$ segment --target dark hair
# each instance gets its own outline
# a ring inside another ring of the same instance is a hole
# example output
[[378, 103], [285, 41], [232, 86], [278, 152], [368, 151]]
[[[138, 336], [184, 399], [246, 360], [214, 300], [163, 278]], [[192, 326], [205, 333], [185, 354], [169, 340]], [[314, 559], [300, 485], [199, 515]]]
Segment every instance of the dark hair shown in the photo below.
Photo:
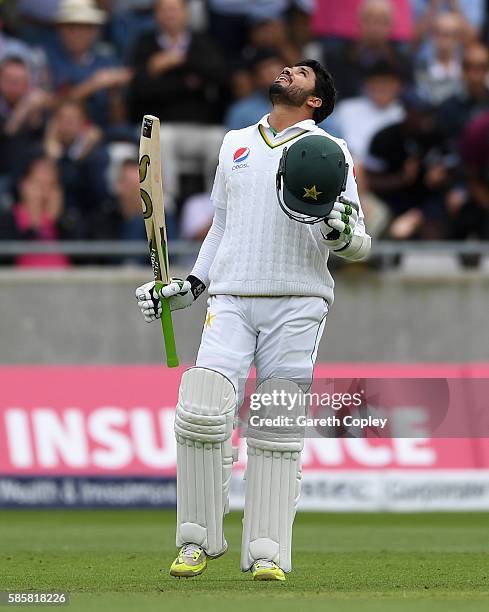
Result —
[[284, 61], [280, 54], [276, 49], [272, 48], [264, 48], [258, 48], [249, 59], [249, 67], [254, 70], [261, 63], [270, 60]]
[[427, 98], [417, 89], [412, 87], [409, 87], [404, 90], [401, 97], [401, 101], [404, 107], [407, 112], [429, 113], [434, 110], [434, 106], [431, 101]]
[[139, 166], [137, 159], [133, 158], [125, 158], [120, 164], [120, 171], [124, 170], [128, 168], [131, 168], [135, 166]]
[[83, 101], [72, 98], [62, 98], [56, 105], [54, 111], [55, 114], [59, 112], [60, 110], [68, 107], [72, 107], [78, 109], [80, 113], [86, 116], [87, 114], [85, 105]]
[[0, 70], [1, 70], [7, 65], [12, 64], [20, 66], [22, 66], [28, 70], [29, 70], [29, 67], [27, 63], [22, 57], [15, 55], [7, 55], [1, 60], [0, 65]]
[[313, 118], [316, 123], [320, 123], [329, 116], [333, 112], [336, 100], [337, 93], [332, 76], [320, 62], [310, 59], [299, 61], [295, 66], [305, 66], [310, 68], [314, 71], [316, 79], [315, 86], [314, 95], [322, 99], [322, 105], [314, 110]]
[[382, 76], [394, 77], [402, 81], [404, 80], [404, 76], [400, 67], [395, 62], [384, 60], [378, 60], [371, 65], [368, 69], [366, 75], [365, 79], [372, 78]]
[[134, 158], [125, 158], [120, 164], [117, 171], [116, 176], [116, 182], [120, 181], [126, 171], [135, 169], [139, 167], [138, 161]]
[[41, 146], [37, 145], [31, 150], [29, 155], [21, 162], [18, 173], [15, 177], [15, 190], [18, 197], [21, 183], [29, 177], [38, 163], [45, 161], [51, 162], [58, 172], [58, 166], [53, 159], [43, 151]]

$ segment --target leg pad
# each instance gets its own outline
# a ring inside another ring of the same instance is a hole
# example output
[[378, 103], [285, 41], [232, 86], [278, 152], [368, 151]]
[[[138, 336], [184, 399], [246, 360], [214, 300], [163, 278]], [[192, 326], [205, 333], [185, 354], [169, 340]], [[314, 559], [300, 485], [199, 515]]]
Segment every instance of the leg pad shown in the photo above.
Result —
[[231, 438], [236, 407], [236, 393], [233, 385], [226, 377], [219, 373], [205, 368], [191, 368], [182, 377], [175, 420], [175, 432], [177, 444], [177, 528], [176, 543], [178, 547], [185, 543], [192, 542], [203, 547], [209, 556], [217, 556], [225, 551], [227, 547], [223, 532], [223, 517], [228, 507], [228, 497], [233, 461], [233, 450], [231, 444]]
[[[253, 563], [260, 559], [272, 560], [286, 572], [291, 572], [291, 553], [292, 527], [300, 493], [301, 475], [300, 454], [303, 447], [303, 430], [299, 427], [291, 426], [275, 431], [248, 427], [248, 460], [246, 472], [245, 514], [244, 512], [241, 566], [242, 571], [248, 571]], [[302, 391], [296, 383], [289, 381], [272, 379], [261, 384], [257, 392], [271, 394], [273, 390], [282, 389], [287, 393], [302, 396]], [[287, 411], [292, 418], [306, 413], [303, 404]], [[265, 416], [273, 416], [273, 408]]]

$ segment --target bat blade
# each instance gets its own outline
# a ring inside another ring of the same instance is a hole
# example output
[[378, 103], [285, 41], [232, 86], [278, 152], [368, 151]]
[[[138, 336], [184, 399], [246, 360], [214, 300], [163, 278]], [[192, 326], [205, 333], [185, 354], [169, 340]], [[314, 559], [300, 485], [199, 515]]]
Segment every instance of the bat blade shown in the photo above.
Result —
[[[140, 142], [139, 163], [140, 192], [142, 209], [145, 225], [152, 268], [158, 291], [170, 281], [167, 240], [161, 172], [160, 123], [158, 118], [147, 114], [143, 119]], [[161, 319], [168, 365], [175, 368], [178, 364], [171, 313], [167, 299], [161, 299], [162, 310]]]
[[166, 229], [161, 171], [160, 122], [158, 118], [147, 115], [143, 120], [140, 144], [140, 160], [139, 164], [141, 199], [144, 219], [155, 280], [160, 280], [166, 285], [169, 281], [169, 267]]

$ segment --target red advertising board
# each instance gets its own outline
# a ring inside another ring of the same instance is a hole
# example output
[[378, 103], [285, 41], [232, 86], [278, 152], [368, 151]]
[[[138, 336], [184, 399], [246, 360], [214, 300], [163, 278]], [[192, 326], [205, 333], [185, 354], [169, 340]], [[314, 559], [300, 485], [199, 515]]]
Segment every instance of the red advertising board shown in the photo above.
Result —
[[[77, 478], [130, 479], [140, 483], [148, 479], [158, 479], [167, 483], [174, 480], [176, 455], [173, 433], [173, 419], [180, 377], [184, 369], [167, 369], [161, 365], [142, 366], [58, 367], [0, 367], [0, 505], [19, 505], [15, 500], [25, 495], [35, 503], [32, 487], [35, 478], [60, 479], [73, 483]], [[424, 437], [382, 438], [309, 438], [304, 441], [303, 466], [305, 484], [314, 483], [352, 482], [352, 478], [378, 483], [390, 475], [415, 478], [420, 482], [438, 473], [443, 483], [450, 473], [459, 484], [474, 478], [484, 487], [477, 492], [478, 508], [489, 504], [489, 437], [453, 437], [447, 438]], [[489, 364], [409, 366], [324, 364], [317, 368], [316, 376], [339, 378], [489, 378]], [[356, 501], [335, 504], [333, 498], [337, 493], [328, 492], [323, 504], [316, 495], [309, 506], [316, 508], [350, 507]], [[236, 438], [240, 448], [240, 460], [235, 466], [237, 476], [244, 470], [245, 444]], [[235, 505], [241, 505], [239, 486], [236, 490]], [[372, 507], [379, 503], [372, 498], [369, 502]], [[54, 503], [65, 503], [54, 495]], [[108, 504], [117, 506], [116, 498]]]

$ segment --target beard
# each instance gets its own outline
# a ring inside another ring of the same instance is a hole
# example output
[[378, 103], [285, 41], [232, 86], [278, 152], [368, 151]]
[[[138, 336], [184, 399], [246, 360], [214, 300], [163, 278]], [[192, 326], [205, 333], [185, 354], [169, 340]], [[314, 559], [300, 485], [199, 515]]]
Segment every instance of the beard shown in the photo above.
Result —
[[285, 85], [279, 82], [273, 82], [269, 89], [269, 97], [273, 106], [278, 105], [284, 105], [297, 107], [301, 107], [306, 101], [309, 96], [314, 94], [312, 92], [308, 92], [305, 90], [292, 84]]

